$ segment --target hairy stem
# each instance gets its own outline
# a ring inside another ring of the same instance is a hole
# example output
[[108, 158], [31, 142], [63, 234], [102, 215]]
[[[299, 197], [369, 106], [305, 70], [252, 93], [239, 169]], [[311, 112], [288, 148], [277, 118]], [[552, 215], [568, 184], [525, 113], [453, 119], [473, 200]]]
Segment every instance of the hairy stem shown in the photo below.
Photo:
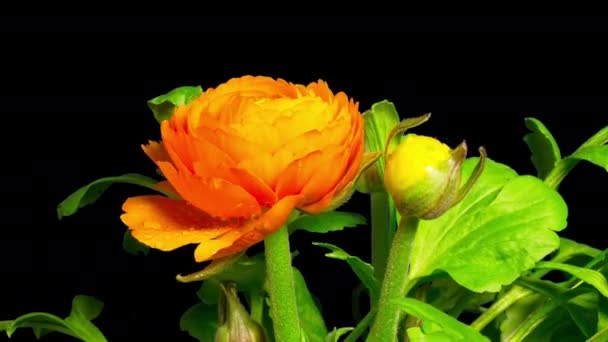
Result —
[[301, 342], [301, 332], [297, 308], [295, 286], [292, 267], [288, 232], [286, 227], [282, 227], [276, 232], [268, 237], [264, 240], [266, 261], [266, 285], [270, 300], [270, 306], [271, 314], [275, 336], [275, 340], [287, 342]]
[[380, 296], [378, 303], [378, 312], [367, 340], [371, 342], [374, 341], [384, 341], [389, 342], [396, 341], [401, 315], [401, 311], [395, 299], [401, 298], [406, 295], [406, 289], [412, 288], [408, 283], [408, 268], [412, 242], [417, 230], [419, 219], [412, 217], [403, 217], [400, 223], [393, 241], [389, 256]]

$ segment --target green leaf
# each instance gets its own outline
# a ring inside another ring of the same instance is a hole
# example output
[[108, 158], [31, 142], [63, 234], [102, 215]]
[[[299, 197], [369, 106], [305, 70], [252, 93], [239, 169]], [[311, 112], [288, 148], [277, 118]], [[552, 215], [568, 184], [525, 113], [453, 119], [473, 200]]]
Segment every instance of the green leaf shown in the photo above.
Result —
[[601, 146], [591, 146], [582, 148], [578, 150], [570, 156], [568, 158], [587, 161], [605, 169], [608, 172], [608, 145], [603, 145]]
[[309, 341], [323, 341], [328, 333], [326, 326], [320, 311], [313, 297], [309, 291], [304, 278], [300, 272], [294, 267], [293, 269], [295, 285], [297, 307], [301, 327], [306, 334]]
[[99, 316], [103, 308], [103, 303], [95, 298], [90, 296], [79, 295], [74, 298], [72, 304], [72, 310], [69, 316], [65, 320], [73, 332], [78, 336], [85, 341], [106, 341], [105, 337], [91, 321]]
[[21, 316], [14, 320], [8, 321], [0, 321], [0, 331], [5, 331], [8, 337], [10, 338], [18, 328], [32, 328], [36, 337], [39, 338], [49, 332], [57, 332], [74, 337], [79, 338], [70, 328], [63, 319], [51, 314], [39, 312], [33, 312]]
[[[538, 306], [537, 310], [542, 310], [543, 303], [548, 303], [546, 299], [551, 299], [561, 306], [554, 310], [564, 310], [582, 333], [587, 337], [591, 336], [595, 332], [598, 319], [598, 301], [599, 297], [597, 291], [588, 291], [583, 294], [570, 299], [570, 301], [563, 303], [568, 294], [568, 289], [560, 286], [552, 282], [530, 278], [520, 278], [517, 282], [518, 285], [524, 286], [543, 295], [547, 298], [538, 302]], [[567, 317], [565, 317], [564, 312], [553, 312], [548, 314], [542, 321], [562, 321], [562, 323], [567, 323]], [[550, 326], [559, 325], [556, 323], [551, 323]], [[556, 303], [552, 303], [548, 305], [553, 305]], [[539, 331], [534, 333], [538, 335]]]
[[603, 342], [608, 341], [608, 328], [605, 328], [590, 338], [585, 341], [587, 342]]
[[68, 197], [58, 205], [57, 210], [58, 218], [61, 219], [61, 218], [75, 214], [80, 208], [91, 204], [98, 200], [111, 184], [116, 183], [124, 183], [142, 186], [159, 192], [171, 197], [175, 195], [166, 192], [156, 187], [158, 181], [147, 176], [131, 173], [126, 175], [102, 178], [92, 182], [87, 185], [82, 187]]
[[515, 284], [533, 291], [543, 295], [548, 298], [555, 299], [566, 292], [567, 289], [553, 282], [539, 279], [531, 277], [522, 276], [516, 280]]
[[561, 342], [584, 341], [586, 337], [569, 317], [567, 310], [560, 308], [556, 310], [554, 314], [541, 322], [539, 324], [523, 341], [546, 342]]
[[0, 331], [5, 331], [9, 339], [18, 328], [32, 328], [35, 335], [38, 339], [51, 332], [57, 332], [74, 337], [81, 340], [89, 342], [103, 342], [107, 341], [103, 334], [99, 330], [91, 321], [99, 316], [103, 308], [103, 303], [93, 297], [81, 295], [77, 295], [72, 301], [72, 310], [68, 317], [64, 319], [52, 314], [40, 312], [29, 313], [21, 316], [13, 321], [0, 321]]
[[358, 257], [349, 255], [349, 254], [337, 246], [327, 243], [316, 242], [312, 244], [314, 245], [327, 248], [332, 252], [325, 254], [326, 257], [346, 261], [362, 283], [370, 292], [370, 297], [375, 299], [379, 298], [380, 287], [380, 283], [375, 277], [373, 268], [370, 264], [363, 261]]
[[324, 341], [327, 342], [338, 342], [340, 341], [340, 337], [354, 329], [353, 327], [344, 327], [340, 328], [336, 328], [327, 335]]
[[[543, 183], [540, 179], [530, 176], [518, 176], [511, 168], [488, 159], [483, 172], [478, 180], [464, 199], [437, 219], [421, 221], [413, 244], [409, 278], [412, 280], [443, 271], [447, 272], [456, 282], [475, 292], [498, 292], [503, 285], [510, 284], [523, 272], [532, 268], [534, 264], [559, 247], [559, 236], [554, 232], [565, 228], [567, 221], [567, 207], [560, 194]], [[463, 165], [463, 185], [477, 163], [477, 158], [469, 158]]]
[[559, 147], [553, 136], [541, 121], [535, 118], [526, 118], [525, 123], [528, 129], [529, 129], [533, 132], [524, 136], [524, 140], [532, 153], [531, 159], [538, 173], [539, 178], [544, 179], [548, 173], [552, 170], [555, 165], [561, 158]]
[[274, 329], [272, 319], [270, 316], [270, 301], [268, 297], [265, 297], [264, 304], [263, 317], [263, 321], [262, 319], [263, 326], [266, 332], [266, 337], [268, 338], [268, 342], [274, 342], [275, 340], [274, 333]]
[[446, 312], [454, 317], [458, 317], [463, 311], [474, 312], [478, 312], [481, 306], [492, 301], [496, 295], [490, 292], [478, 293], [473, 292], [460, 285], [450, 278], [433, 280], [426, 291], [426, 302], [439, 309]]
[[598, 301], [599, 295], [595, 292], [588, 292], [587, 294], [577, 297], [565, 304], [566, 310], [573, 321], [579, 329], [586, 337], [590, 337], [596, 332], [598, 317]]
[[[597, 291], [587, 286], [569, 290], [563, 291], [552, 299], [544, 297], [540, 294], [534, 294], [521, 299], [507, 309], [500, 324], [501, 334], [501, 340], [550, 341], [576, 341], [585, 340], [585, 335], [580, 331], [587, 330], [598, 321], [594, 315], [597, 313]], [[572, 317], [576, 315], [576, 321]]]
[[454, 340], [451, 335], [442, 331], [434, 331], [426, 333], [421, 327], [413, 327], [407, 329], [407, 334], [410, 342], [450, 342]]
[[104, 305], [101, 301], [91, 296], [78, 295], [73, 299], [72, 304], [72, 310], [71, 315], [68, 319], [72, 316], [76, 316], [81, 317], [89, 321], [96, 319], [101, 313], [103, 309]]
[[289, 224], [289, 231], [302, 230], [315, 233], [324, 233], [342, 230], [348, 227], [353, 227], [366, 224], [366, 218], [359, 214], [346, 212], [332, 211], [327, 212], [316, 215], [302, 215]]
[[265, 278], [265, 271], [266, 267], [265, 263], [264, 254], [261, 253], [251, 257], [245, 257], [225, 268], [219, 273], [212, 276], [205, 280], [197, 293], [199, 297], [204, 303], [213, 304], [217, 303], [220, 288], [218, 283], [230, 281], [236, 283], [238, 290], [245, 292], [258, 291], [262, 289]]
[[184, 276], [185, 275], [178, 274], [176, 277], [177, 280], [184, 283], [189, 282], [201, 281], [209, 279], [219, 275], [224, 272], [228, 271], [235, 263], [240, 262], [248, 262], [245, 252], [241, 252], [239, 253], [220, 258], [214, 260], [208, 264], [201, 270]]
[[569, 273], [574, 276], [595, 287], [603, 296], [608, 297], [608, 281], [600, 272], [590, 269], [562, 263], [550, 262], [546, 262], [542, 261], [537, 263], [536, 268], [539, 269], [547, 269], [558, 270]]
[[501, 336], [501, 341], [505, 341], [502, 337], [509, 336], [515, 332], [523, 323], [526, 319], [532, 315], [536, 309], [542, 306], [548, 299], [541, 294], [537, 293], [533, 293], [520, 299], [506, 309], [503, 314], [499, 316], [499, 327]]
[[141, 243], [132, 236], [129, 230], [124, 232], [123, 241], [123, 249], [127, 252], [131, 254], [136, 255], [140, 254], [147, 255], [149, 254], [150, 248], [147, 246]]
[[490, 340], [469, 326], [461, 322], [438, 309], [429, 304], [423, 302], [412, 298], [400, 298], [395, 300], [402, 310], [408, 314], [423, 320], [427, 320], [439, 325], [444, 333], [450, 336], [452, 341], [465, 341], [469, 342], [482, 341], [488, 341]]
[[202, 93], [202, 88], [199, 86], [183, 86], [174, 89], [167, 93], [156, 97], [147, 102], [148, 106], [153, 113], [156, 120], [160, 123], [165, 120], [170, 119], [174, 112], [175, 108], [185, 104], [189, 104], [195, 99], [199, 97]]
[[[373, 104], [370, 109], [363, 113], [365, 138], [365, 152], [384, 152], [387, 140], [392, 129], [398, 125], [400, 121], [399, 116], [393, 103], [386, 100]], [[358, 191], [365, 193], [380, 191], [383, 189], [384, 159], [383, 154], [376, 162], [376, 164], [365, 171], [358, 181], [356, 187]], [[390, 143], [389, 152], [398, 145], [398, 139], [393, 139]]]
[[197, 303], [186, 311], [182, 316], [180, 320], [180, 327], [181, 331], [188, 332], [193, 337], [202, 342], [213, 341], [215, 340], [215, 334], [218, 327], [218, 309], [216, 305], [209, 305], [202, 303]]
[[602, 296], [598, 298], [598, 311], [597, 326], [596, 331], [600, 331], [606, 329], [604, 328], [608, 328], [608, 298]]
[[560, 236], [560, 246], [556, 254], [552, 257], [551, 261], [556, 262], [564, 262], [574, 257], [575, 256], [582, 255], [594, 258], [601, 253], [601, 250], [595, 248]]

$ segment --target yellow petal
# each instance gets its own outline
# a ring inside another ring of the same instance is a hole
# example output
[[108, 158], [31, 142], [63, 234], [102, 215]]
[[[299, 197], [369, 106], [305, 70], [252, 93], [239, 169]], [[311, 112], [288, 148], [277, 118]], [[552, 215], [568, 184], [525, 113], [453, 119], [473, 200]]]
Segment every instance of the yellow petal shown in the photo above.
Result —
[[204, 213], [183, 201], [172, 199], [158, 195], [132, 197], [126, 200], [122, 208], [125, 213], [121, 217], [122, 222], [129, 227], [134, 238], [150, 247], [165, 251], [169, 251], [193, 243], [199, 243], [213, 239], [224, 233], [234, 229], [235, 223], [231, 226]]

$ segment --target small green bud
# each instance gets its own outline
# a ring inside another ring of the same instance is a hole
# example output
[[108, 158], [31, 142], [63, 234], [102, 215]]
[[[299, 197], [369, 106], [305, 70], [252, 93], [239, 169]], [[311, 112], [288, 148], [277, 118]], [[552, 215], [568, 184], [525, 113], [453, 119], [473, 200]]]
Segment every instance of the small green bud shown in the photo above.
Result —
[[215, 342], [263, 342], [267, 341], [263, 327], [251, 318], [239, 300], [235, 285], [232, 282], [227, 284], [222, 284], [221, 288], [219, 304], [219, 326], [216, 332], [215, 338]]

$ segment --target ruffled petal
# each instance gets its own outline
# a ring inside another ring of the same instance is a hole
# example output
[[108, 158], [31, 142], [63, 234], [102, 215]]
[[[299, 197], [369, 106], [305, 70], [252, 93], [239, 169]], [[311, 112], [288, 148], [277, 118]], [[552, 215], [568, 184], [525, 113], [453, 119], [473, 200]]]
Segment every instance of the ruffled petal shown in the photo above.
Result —
[[174, 187], [167, 181], [160, 181], [154, 185], [155, 188], [161, 191], [167, 193], [172, 194], [175, 196], [179, 196], [176, 194], [178, 194]]
[[151, 160], [155, 162], [162, 161], [168, 161], [170, 160], [169, 156], [162, 143], [154, 141], [149, 141], [148, 145], [140, 145], [145, 153]]
[[122, 222], [129, 227], [134, 238], [148, 246], [165, 251], [170, 251], [183, 246], [194, 243], [202, 243], [215, 238], [233, 229], [236, 225], [229, 225], [225, 222], [213, 218], [190, 205], [186, 201], [175, 200], [159, 195], [150, 195], [127, 198], [122, 207], [124, 213], [121, 217]]
[[261, 213], [261, 208], [256, 199], [241, 187], [223, 179], [217, 178], [203, 179], [195, 175], [178, 171], [170, 162], [158, 162], [157, 164], [166, 178], [175, 189], [180, 196], [197, 208], [211, 215], [222, 219], [237, 218], [248, 218]]
[[323, 152], [316, 150], [290, 163], [285, 170], [282, 171], [278, 178], [276, 185], [276, 192], [279, 198], [300, 193], [307, 183], [313, 176], [314, 173], [317, 172], [316, 167], [320, 166], [320, 162], [323, 157]]
[[[275, 232], [285, 224], [290, 214], [298, 204], [302, 196], [296, 195], [283, 198], [267, 211], [258, 219], [250, 221], [249, 225], [245, 225], [236, 233], [232, 231], [226, 234], [226, 237], [233, 241], [229, 244], [224, 244], [223, 248], [216, 248], [223, 242], [213, 245], [205, 245], [201, 244], [195, 251], [195, 257], [196, 261], [201, 261], [223, 257], [237, 253], [260, 242], [267, 236]], [[219, 240], [225, 239], [222, 235]]]
[[133, 237], [145, 245], [164, 251], [170, 251], [191, 244], [199, 244], [195, 251], [195, 261], [201, 262], [238, 253], [259, 242], [285, 224], [290, 214], [299, 201], [300, 196], [290, 196], [282, 199], [259, 218], [248, 220], [232, 220], [226, 221], [216, 219], [183, 201], [156, 195], [132, 197], [126, 200], [122, 208], [125, 213], [121, 217], [122, 222], [130, 228]]
[[313, 214], [321, 212], [331, 204], [333, 196], [338, 192], [342, 191], [357, 175], [363, 157], [364, 147], [363, 142], [364, 138], [362, 130], [359, 128], [362, 123], [362, 117], [360, 121], [357, 116], [353, 131], [353, 143], [351, 147], [348, 160], [346, 162], [347, 168], [337, 184], [317, 201], [312, 203], [306, 204], [300, 207], [299, 208], [306, 212]]

